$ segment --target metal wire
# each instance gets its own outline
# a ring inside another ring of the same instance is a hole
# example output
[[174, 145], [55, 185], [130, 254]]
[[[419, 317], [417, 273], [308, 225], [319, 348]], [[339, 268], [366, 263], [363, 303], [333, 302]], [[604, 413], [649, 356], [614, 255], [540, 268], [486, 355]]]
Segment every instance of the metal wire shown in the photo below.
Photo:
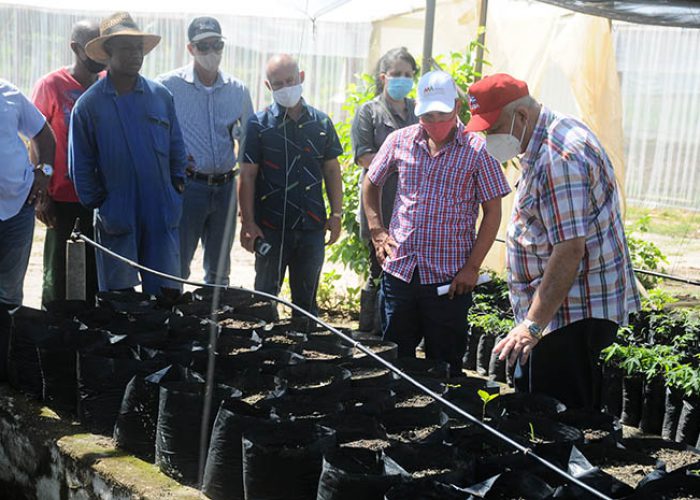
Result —
[[[236, 290], [248, 293], [278, 302], [304, 315], [335, 334], [346, 342], [367, 355], [414, 386], [477, 426], [505, 442], [514, 448], [598, 498], [608, 500], [612, 499], [534, 453], [531, 448], [522, 445], [501, 432], [482, 422], [476, 417], [441, 396], [372, 351], [361, 343], [303, 309], [286, 300], [267, 293], [236, 286], [209, 284], [188, 280], [173, 276], [148, 268], [122, 256], [103, 246], [82, 234], [76, 226], [69, 238], [73, 241], [80, 240], [109, 255], [133, 267], [167, 279], [194, 286]], [[209, 388], [213, 387], [213, 370], [208, 370], [206, 383]], [[214, 344], [209, 343], [210, 354], [214, 349]], [[206, 394], [211, 396], [211, 389], [207, 389]], [[207, 425], [207, 421], [203, 421], [203, 425]]]

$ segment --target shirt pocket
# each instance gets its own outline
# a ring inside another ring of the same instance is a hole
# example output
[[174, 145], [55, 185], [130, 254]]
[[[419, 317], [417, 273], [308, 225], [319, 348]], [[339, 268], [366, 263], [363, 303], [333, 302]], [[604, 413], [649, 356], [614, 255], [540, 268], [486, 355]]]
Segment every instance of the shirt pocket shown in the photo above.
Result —
[[153, 140], [154, 148], [159, 155], [163, 155], [167, 157], [169, 152], [170, 134], [170, 129], [171, 125], [169, 120], [165, 117], [160, 116], [153, 114], [148, 115], [149, 126]]

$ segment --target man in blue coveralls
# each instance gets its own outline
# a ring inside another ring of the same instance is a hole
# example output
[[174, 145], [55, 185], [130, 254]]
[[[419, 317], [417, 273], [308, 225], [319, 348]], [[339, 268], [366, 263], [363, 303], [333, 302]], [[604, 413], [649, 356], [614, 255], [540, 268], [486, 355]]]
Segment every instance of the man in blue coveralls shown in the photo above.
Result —
[[[180, 275], [180, 257], [178, 229], [182, 211], [186, 153], [171, 94], [164, 86], [139, 75], [143, 59], [160, 41], [160, 36], [141, 32], [128, 13], [120, 11], [103, 20], [100, 26], [100, 36], [86, 45], [86, 53], [91, 59], [108, 64], [108, 75], [95, 84], [79, 98], [72, 112], [69, 143], [69, 172], [81, 203], [88, 208], [95, 208], [95, 233], [97, 241], [119, 254], [152, 269], [176, 276]], [[136, 270], [99, 251], [96, 259], [100, 291], [132, 289], [139, 281]], [[141, 275], [144, 293], [159, 294], [165, 289], [181, 288], [177, 283], [143, 271]]]

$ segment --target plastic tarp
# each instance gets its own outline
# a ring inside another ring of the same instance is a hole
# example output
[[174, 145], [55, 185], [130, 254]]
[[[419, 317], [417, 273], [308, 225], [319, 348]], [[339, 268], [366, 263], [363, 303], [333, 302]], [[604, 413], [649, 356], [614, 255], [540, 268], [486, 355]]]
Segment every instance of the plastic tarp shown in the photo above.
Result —
[[595, 0], [539, 0], [539, 1], [583, 13], [628, 22], [674, 27], [700, 28], [700, 2], [687, 0], [611, 0], [607, 1]]

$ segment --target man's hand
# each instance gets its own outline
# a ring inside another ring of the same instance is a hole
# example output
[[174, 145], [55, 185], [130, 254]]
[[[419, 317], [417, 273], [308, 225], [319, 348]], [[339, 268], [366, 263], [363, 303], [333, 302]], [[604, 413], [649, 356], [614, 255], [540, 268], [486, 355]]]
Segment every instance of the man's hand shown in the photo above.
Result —
[[331, 232], [328, 241], [324, 244], [331, 245], [336, 242], [339, 238], [341, 231], [341, 222], [340, 217], [333, 216], [331, 215], [327, 220], [325, 224], [325, 231]]
[[185, 181], [183, 178], [177, 177], [172, 177], [171, 180], [172, 185], [176, 192], [180, 194], [183, 194], [185, 190]]
[[264, 238], [264, 234], [258, 225], [253, 222], [248, 223], [242, 223], [240, 235], [241, 246], [242, 245], [244, 249], [251, 253], [255, 252], [255, 242], [258, 237]]
[[56, 219], [54, 201], [46, 194], [42, 194], [37, 202], [35, 214], [37, 219], [44, 224], [47, 228], [51, 228], [55, 227]]
[[499, 355], [501, 362], [508, 357], [508, 367], [512, 366], [520, 357], [520, 363], [524, 365], [527, 361], [532, 350], [537, 344], [539, 340], [531, 335], [525, 324], [520, 323], [510, 331], [508, 335], [503, 339], [494, 347], [493, 352]]
[[48, 189], [50, 177], [46, 176], [41, 170], [34, 169], [34, 179], [30, 193], [27, 199], [27, 204], [32, 205], [40, 198], [48, 193]]
[[450, 286], [448, 293], [449, 298], [451, 299], [456, 295], [462, 295], [472, 291], [476, 285], [479, 273], [478, 269], [473, 269], [469, 266], [465, 265], [458, 273], [453, 280]]
[[393, 257], [394, 249], [398, 247], [398, 245], [385, 228], [379, 228], [381, 229], [371, 230], [372, 243], [373, 243], [378, 261], [380, 265], [383, 265], [385, 260]]

